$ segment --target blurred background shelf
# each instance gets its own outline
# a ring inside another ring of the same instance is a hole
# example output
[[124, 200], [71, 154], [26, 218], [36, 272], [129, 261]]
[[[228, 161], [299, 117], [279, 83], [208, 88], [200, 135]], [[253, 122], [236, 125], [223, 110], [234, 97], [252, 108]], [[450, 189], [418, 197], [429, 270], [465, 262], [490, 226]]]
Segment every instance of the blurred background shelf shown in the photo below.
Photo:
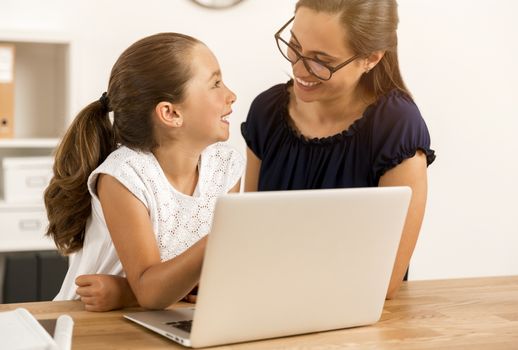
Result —
[[50, 149], [54, 149], [58, 145], [60, 138], [14, 138], [12, 139], [0, 139], [0, 149], [6, 149], [21, 148], [28, 149], [33, 148], [37, 149], [39, 148]]

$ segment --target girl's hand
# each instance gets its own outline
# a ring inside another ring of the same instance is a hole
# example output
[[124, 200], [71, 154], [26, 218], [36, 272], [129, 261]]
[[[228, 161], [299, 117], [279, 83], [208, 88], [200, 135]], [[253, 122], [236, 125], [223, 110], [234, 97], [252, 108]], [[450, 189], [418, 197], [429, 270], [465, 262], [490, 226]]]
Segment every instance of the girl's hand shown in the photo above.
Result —
[[132, 291], [126, 278], [113, 275], [94, 274], [92, 275], [82, 275], [76, 278], [76, 284], [78, 287], [76, 291], [85, 306], [85, 310], [90, 311], [108, 311], [125, 307], [138, 306], [136, 298]]
[[185, 296], [182, 300], [186, 302], [192, 303], [196, 303], [197, 299], [198, 286], [195, 286], [189, 293], [189, 294]]

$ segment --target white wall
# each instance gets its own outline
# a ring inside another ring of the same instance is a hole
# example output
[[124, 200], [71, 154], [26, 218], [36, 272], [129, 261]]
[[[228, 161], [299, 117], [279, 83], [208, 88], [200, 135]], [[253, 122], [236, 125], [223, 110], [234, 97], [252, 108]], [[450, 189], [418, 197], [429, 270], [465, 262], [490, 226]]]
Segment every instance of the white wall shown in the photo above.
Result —
[[428, 211], [417, 249], [412, 261], [411, 276], [417, 278], [518, 274], [518, 225], [517, 221], [518, 177], [518, 106], [518, 66], [518, 24], [515, 19], [518, 8], [518, 2], [511, 0], [482, 1], [478, 0], [400, 0], [400, 31], [401, 63], [408, 84], [412, 90], [431, 131], [433, 145], [437, 152], [437, 162], [430, 167], [430, 179]]
[[[430, 190], [428, 208], [420, 239], [411, 265], [411, 279], [422, 279], [488, 275], [518, 274], [518, 259], [515, 253], [518, 247], [517, 198], [518, 142], [514, 134], [518, 132], [518, 109], [516, 105], [518, 73], [518, 25], [513, 17], [518, 11], [518, 3], [513, 0], [497, 0], [490, 2], [478, 0], [400, 0], [400, 58], [403, 73], [429, 127], [438, 158], [429, 171]], [[189, 0], [150, 0], [141, 2], [117, 0], [51, 0], [43, 2], [34, 0], [0, 0], [0, 31], [54, 31], [70, 36], [72, 43], [72, 110], [77, 111], [84, 105], [98, 98], [106, 88], [110, 69], [121, 51], [141, 37], [161, 31], [175, 31], [188, 33], [206, 42], [218, 56], [226, 82], [238, 95], [231, 121], [231, 143], [244, 150], [238, 125], [245, 118], [250, 102], [256, 94], [275, 83], [285, 81], [289, 68], [276, 50], [272, 34], [292, 15], [295, 0], [248, 0], [232, 10], [210, 11], [196, 7]]]

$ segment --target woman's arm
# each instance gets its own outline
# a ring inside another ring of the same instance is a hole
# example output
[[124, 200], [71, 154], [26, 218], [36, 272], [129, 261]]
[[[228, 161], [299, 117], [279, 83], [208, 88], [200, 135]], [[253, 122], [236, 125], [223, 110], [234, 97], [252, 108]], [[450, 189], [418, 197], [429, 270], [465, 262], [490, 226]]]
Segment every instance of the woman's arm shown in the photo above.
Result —
[[253, 192], [258, 190], [258, 181], [260, 168], [261, 164], [261, 160], [256, 156], [250, 148], [247, 148], [246, 172], [245, 177], [244, 192]]
[[385, 173], [380, 179], [379, 186], [409, 186], [412, 190], [412, 195], [398, 250], [386, 298], [389, 299], [394, 298], [400, 287], [416, 244], [424, 215], [427, 195], [427, 166], [426, 157], [423, 152], [417, 151], [415, 156], [405, 160], [400, 164]]
[[100, 175], [97, 187], [105, 219], [113, 242], [126, 274], [128, 282], [139, 304], [143, 307], [157, 309], [164, 308], [180, 300], [198, 283], [206, 241], [206, 236], [183, 253], [172, 259], [164, 262], [160, 262], [160, 255], [147, 208], [120, 183], [114, 178], [108, 175]]

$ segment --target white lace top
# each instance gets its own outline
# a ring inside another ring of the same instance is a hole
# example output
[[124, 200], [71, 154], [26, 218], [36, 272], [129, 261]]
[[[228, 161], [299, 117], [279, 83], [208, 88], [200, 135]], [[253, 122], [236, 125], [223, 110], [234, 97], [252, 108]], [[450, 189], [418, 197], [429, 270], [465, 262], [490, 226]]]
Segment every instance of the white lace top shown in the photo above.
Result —
[[186, 250], [210, 231], [216, 196], [227, 192], [236, 185], [244, 171], [244, 158], [237, 151], [222, 143], [218, 143], [208, 147], [202, 154], [199, 166], [199, 180], [193, 196], [186, 195], [175, 190], [168, 181], [153, 153], [138, 152], [123, 146], [110, 154], [107, 158], [89, 177], [88, 186], [92, 199], [92, 213], [87, 222], [83, 248], [73, 256], [66, 276], [60, 291], [54, 300], [68, 300], [77, 298], [75, 280], [77, 276], [84, 274], [111, 274], [125, 276], [110, 236], [96, 191], [97, 178], [100, 173], [111, 175], [120, 182], [148, 208], [152, 225], [156, 236], [162, 261], [172, 259]]

